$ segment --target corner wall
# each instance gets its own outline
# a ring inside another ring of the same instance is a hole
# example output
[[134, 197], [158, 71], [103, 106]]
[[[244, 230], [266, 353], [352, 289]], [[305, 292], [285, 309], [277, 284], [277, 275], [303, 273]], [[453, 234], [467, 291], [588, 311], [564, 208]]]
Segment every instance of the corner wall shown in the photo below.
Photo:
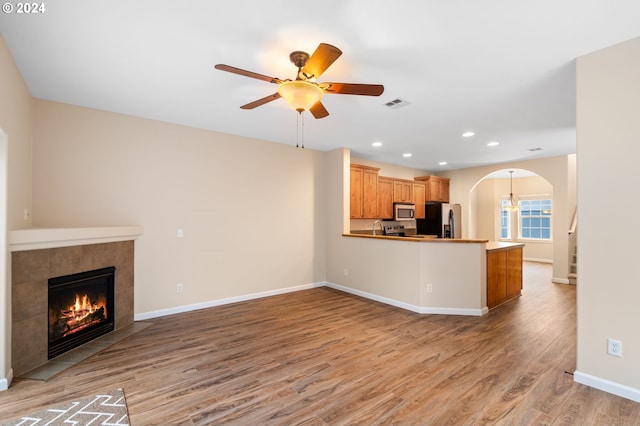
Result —
[[[139, 225], [145, 230], [136, 242], [135, 287], [135, 317], [172, 313], [173, 309], [310, 285], [324, 281], [325, 248], [324, 153], [295, 147], [41, 100], [35, 102], [34, 161], [34, 224], [39, 227]], [[177, 283], [182, 284], [182, 293], [177, 293]], [[178, 238], [178, 229], [183, 230], [184, 237]]]
[[[635, 223], [636, 216], [640, 211], [640, 199], [633, 191], [639, 184], [638, 169], [640, 130], [638, 123], [640, 104], [640, 37], [581, 57], [577, 60], [577, 126], [578, 236], [577, 351], [577, 370], [574, 376], [576, 381], [640, 402], [640, 335], [637, 328], [640, 323], [640, 287], [637, 276], [639, 228]], [[622, 358], [607, 354], [607, 338], [612, 338], [622, 342]]]
[[1, 35], [0, 36], [0, 108], [0, 117], [1, 151], [0, 173], [3, 177], [0, 181], [0, 195], [3, 200], [0, 204], [3, 210], [0, 214], [0, 243], [2, 247], [0, 251], [0, 320], [0, 391], [7, 388], [12, 378], [11, 363], [11, 302], [9, 257], [6, 245], [6, 231], [30, 227], [30, 218], [24, 219], [24, 208], [31, 210], [32, 182], [31, 158], [33, 115], [33, 100]]

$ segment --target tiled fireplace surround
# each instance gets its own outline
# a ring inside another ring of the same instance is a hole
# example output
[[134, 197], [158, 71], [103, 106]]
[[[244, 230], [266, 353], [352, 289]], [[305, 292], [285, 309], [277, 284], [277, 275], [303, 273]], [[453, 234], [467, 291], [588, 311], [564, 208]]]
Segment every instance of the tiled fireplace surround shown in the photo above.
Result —
[[[126, 228], [103, 228], [87, 229], [57, 230], [51, 233], [44, 232], [45, 237], [26, 245], [10, 245], [12, 252], [11, 264], [12, 322], [12, 366], [14, 375], [18, 376], [47, 362], [48, 341], [47, 316], [48, 279], [50, 278], [112, 266], [116, 266], [115, 295], [115, 330], [131, 325], [134, 319], [134, 239], [139, 235], [111, 235], [126, 233], [137, 233], [139, 228], [135, 227]], [[48, 241], [47, 234], [54, 235], [53, 241]], [[12, 240], [21, 240], [20, 235]], [[68, 237], [59, 238], [60, 234]], [[34, 238], [26, 237], [25, 241]]]

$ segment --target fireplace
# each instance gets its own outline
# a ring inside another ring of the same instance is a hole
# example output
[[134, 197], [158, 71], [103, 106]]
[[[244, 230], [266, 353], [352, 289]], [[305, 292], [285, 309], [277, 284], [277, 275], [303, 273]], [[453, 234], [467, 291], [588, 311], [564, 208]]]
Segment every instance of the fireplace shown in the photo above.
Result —
[[48, 279], [48, 359], [53, 358], [78, 346], [114, 330], [115, 321], [114, 302], [115, 278], [115, 266]]

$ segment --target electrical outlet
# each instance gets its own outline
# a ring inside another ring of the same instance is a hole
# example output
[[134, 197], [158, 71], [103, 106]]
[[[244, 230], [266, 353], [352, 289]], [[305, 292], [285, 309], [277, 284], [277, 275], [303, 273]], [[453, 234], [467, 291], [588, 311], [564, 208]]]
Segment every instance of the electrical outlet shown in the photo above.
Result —
[[344, 268], [344, 276], [348, 276], [348, 274], [349, 272], [347, 268]]
[[176, 292], [178, 293], [182, 293], [183, 289], [183, 287], [182, 283], [178, 283], [176, 287]]
[[621, 357], [622, 355], [622, 344], [620, 341], [609, 338], [607, 341], [607, 353], [614, 356]]
[[426, 289], [428, 293], [432, 293], [433, 292], [433, 288], [432, 284], [427, 284]]
[[179, 238], [183, 238], [184, 236], [184, 232], [182, 228], [178, 228], [176, 234], [178, 239]]

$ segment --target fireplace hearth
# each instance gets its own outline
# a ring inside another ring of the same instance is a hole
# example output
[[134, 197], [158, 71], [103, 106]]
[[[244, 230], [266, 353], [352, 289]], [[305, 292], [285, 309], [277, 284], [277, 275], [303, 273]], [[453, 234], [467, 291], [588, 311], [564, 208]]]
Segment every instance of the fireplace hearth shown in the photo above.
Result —
[[48, 358], [50, 359], [109, 332], [114, 330], [114, 313], [115, 267], [111, 266], [104, 268], [48, 279]]

